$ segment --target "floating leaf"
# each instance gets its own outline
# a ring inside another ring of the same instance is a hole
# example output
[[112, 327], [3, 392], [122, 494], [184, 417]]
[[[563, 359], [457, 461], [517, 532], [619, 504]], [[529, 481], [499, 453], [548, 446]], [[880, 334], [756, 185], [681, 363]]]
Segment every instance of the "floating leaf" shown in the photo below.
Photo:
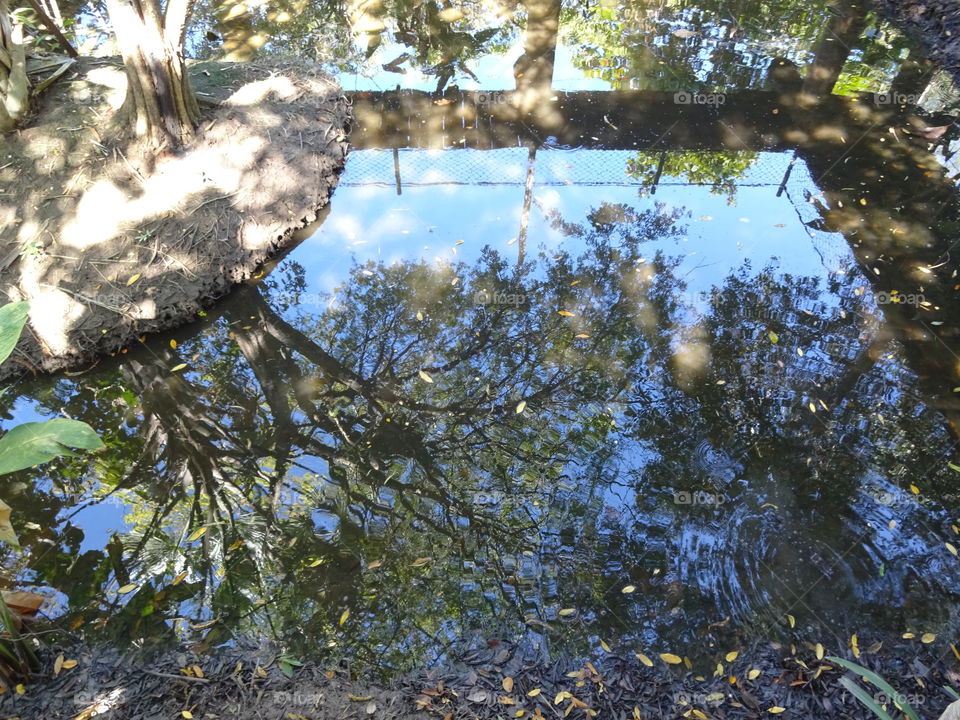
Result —
[[575, 314], [571, 312], [565, 310], [561, 310], [557, 312], [559, 315], [567, 317], [575, 317]]
[[620, 591], [625, 594], [629, 594], [635, 592], [636, 588], [634, 585], [627, 585]]
[[342, 613], [339, 620], [339, 625], [343, 626], [349, 617], [350, 613], [350, 608], [346, 608]]
[[824, 656], [824, 651], [825, 653], [824, 647], [821, 643], [817, 643], [815, 648], [816, 656], [818, 660], [822, 660]]
[[207, 526], [203, 526], [194, 531], [187, 539], [187, 542], [190, 543], [195, 541], [205, 534], [207, 530]]
[[507, 692], [512, 692], [514, 685], [514, 681], [512, 677], [508, 676], [503, 678], [502, 685], [503, 689]]
[[772, 330], [768, 332], [768, 336], [771, 342], [775, 344], [779, 342], [779, 336]]
[[751, 669], [747, 676], [749, 680], [753, 680], [760, 676], [761, 672], [759, 669]]
[[187, 363], [181, 363], [171, 368], [171, 372], [177, 372], [184, 369], [188, 366]]
[[779, 714], [785, 712], [786, 708], [779, 706], [773, 706], [767, 710], [768, 713], [775, 714]]
[[727, 662], [731, 662], [735, 661], [739, 654], [737, 651], [732, 651], [726, 654], [725, 659]]
[[169, 342], [169, 346], [173, 349], [175, 349], [178, 347], [178, 343], [175, 339], [171, 339]]
[[186, 572], [181, 572], [174, 578], [171, 584], [175, 586], [181, 582], [187, 577], [188, 573]]
[[78, 660], [67, 659], [69, 660], [64, 660], [62, 664], [62, 668], [66, 670], [74, 668], [78, 665]]
[[431, 558], [429, 557], [419, 557], [414, 560], [412, 564], [413, 567], [419, 567], [424, 565], [429, 562], [430, 562]]
[[64, 657], [62, 653], [57, 656], [54, 664], [53, 673], [55, 677], [58, 676], [62, 669], [64, 661]]
[[682, 658], [674, 654], [668, 653], [661, 653], [659, 657], [667, 664], [679, 664], [683, 662]]
[[416, 317], [418, 321], [422, 321], [424, 318], [423, 313], [418, 311], [416, 315]]
[[576, 613], [576, 610], [573, 608], [564, 608], [559, 611], [559, 616], [564, 617], [570, 616]]
[[428, 383], [434, 383], [432, 378], [425, 370], [421, 370], [417, 372], [421, 379]]
[[522, 401], [516, 406], [515, 410], [516, 414], [519, 414], [523, 412], [527, 405], [526, 401]]
[[528, 698], [529, 697], [535, 697], [541, 693], [542, 692], [541, 688], [535, 688], [531, 690], [527, 693]]
[[796, 622], [794, 616], [787, 614], [786, 617], [791, 628], [795, 628]]
[[19, 547], [19, 541], [10, 521], [11, 509], [6, 503], [0, 500], [0, 542], [4, 542], [15, 547]]
[[945, 546], [949, 552], [955, 556], [959, 555], [958, 554], [958, 551], [956, 547], [952, 544], [948, 542], [945, 545]]
[[140, 273], [136, 273], [130, 277], [126, 283], [127, 287], [133, 284], [138, 280], [140, 279], [141, 275]]
[[921, 643], [929, 644], [935, 641], [936, 635], [932, 633], [926, 633], [921, 636]]
[[650, 658], [645, 655], [641, 653], [636, 653], [637, 660], [638, 658], [642, 664], [648, 667], [653, 667], [654, 664]]
[[116, 592], [121, 595], [128, 594], [136, 590], [138, 586], [134, 584], [128, 584], [121, 587]]
[[603, 640], [601, 640], [600, 643], [601, 647], [604, 651], [608, 653], [612, 653], [612, 651], [609, 645]]

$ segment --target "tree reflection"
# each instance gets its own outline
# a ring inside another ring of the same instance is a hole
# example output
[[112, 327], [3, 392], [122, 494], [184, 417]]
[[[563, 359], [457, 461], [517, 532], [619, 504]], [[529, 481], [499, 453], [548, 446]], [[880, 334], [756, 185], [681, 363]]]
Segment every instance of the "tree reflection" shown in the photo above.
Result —
[[[68, 593], [67, 624], [96, 630], [96, 637], [166, 642], [175, 634], [209, 648], [238, 634], [277, 637], [295, 652], [349, 657], [387, 672], [415, 669], [463, 644], [528, 640], [543, 654], [585, 652], [593, 639], [702, 641], [753, 619], [774, 622], [790, 595], [831, 572], [831, 592], [858, 598], [856, 609], [940, 619], [936, 608], [915, 598], [917, 556], [879, 577], [873, 558], [904, 555], [943, 517], [934, 505], [909, 512], [902, 540], [863, 541], [860, 505], [873, 484], [893, 491], [917, 480], [922, 458], [942, 456], [950, 438], [918, 398], [887, 388], [913, 386], [885, 356], [895, 352], [851, 273], [822, 282], [745, 265], [702, 295], [688, 291], [677, 258], [650, 251], [649, 244], [683, 236], [683, 214], [604, 203], [579, 224], [554, 213], [552, 223], [585, 250], [543, 254], [518, 265], [488, 248], [475, 266], [406, 262], [360, 265], [324, 303], [306, 294], [303, 270], [292, 263], [230, 299], [199, 333], [175, 346], [134, 352], [116, 370], [54, 387], [43, 403], [105, 429], [109, 449], [92, 469], [62, 460], [59, 487], [25, 485], [10, 501], [19, 517], [43, 517], [45, 530], [23, 532], [27, 566], [44, 583]], [[77, 554], [82, 532], [53, 520], [64, 504], [108, 492], [124, 499], [128, 526], [102, 550]], [[811, 624], [839, 622], [843, 613], [833, 594], [809, 601]], [[926, 591], [932, 596], [958, 584], [954, 573], [927, 558]], [[728, 498], [723, 508], [686, 505], [674, 493], [705, 490]], [[855, 549], [835, 563], [817, 554], [852, 544]], [[924, 489], [947, 480], [936, 467], [923, 478]]]

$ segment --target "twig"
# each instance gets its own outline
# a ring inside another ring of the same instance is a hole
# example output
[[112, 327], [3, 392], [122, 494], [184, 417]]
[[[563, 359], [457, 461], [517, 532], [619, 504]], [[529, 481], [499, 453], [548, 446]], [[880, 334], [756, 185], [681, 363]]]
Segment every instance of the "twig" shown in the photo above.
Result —
[[79, 54], [63, 34], [57, 25], [47, 14], [43, 9], [37, 0], [28, 0], [29, 4], [38, 15], [41, 22], [54, 36], [70, 58], [77, 58]]
[[160, 672], [147, 669], [142, 669], [143, 672], [157, 677], [202, 683], [209, 683], [210, 679], [184, 675], [178, 675]]

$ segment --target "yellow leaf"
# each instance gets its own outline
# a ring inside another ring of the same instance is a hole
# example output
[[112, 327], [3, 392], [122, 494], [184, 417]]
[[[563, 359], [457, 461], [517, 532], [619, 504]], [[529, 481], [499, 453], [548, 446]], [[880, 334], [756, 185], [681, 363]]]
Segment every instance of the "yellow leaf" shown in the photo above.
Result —
[[653, 667], [653, 662], [645, 655], [641, 653], [636, 653], [637, 660], [638, 658], [642, 664], [648, 667]]
[[175, 586], [181, 582], [187, 577], [188, 573], [186, 572], [181, 572], [174, 578], [171, 584]]
[[169, 346], [173, 349], [176, 349], [178, 345], [176, 340], [172, 338], [169, 342]]
[[635, 592], [636, 588], [634, 585], [627, 585], [620, 591], [625, 594], [629, 594]]
[[760, 676], [761, 672], [759, 669], [751, 669], [747, 676], [749, 680], [753, 680]]
[[559, 315], [567, 317], [573, 317], [576, 316], [572, 313], [568, 311], [564, 310], [557, 311]]
[[350, 614], [350, 612], [349, 608], [344, 610], [340, 617], [339, 621], [339, 625], [341, 625], [341, 626], [345, 623], [348, 618]]
[[186, 368], [188, 364], [184, 363], [181, 363], [171, 368], [171, 372], [177, 372]]
[[956, 556], [958, 555], [958, 551], [956, 547], [952, 544], [948, 542], [949, 543], [945, 543], [945, 545], [949, 552], [955, 556]]
[[311, 568], [316, 567], [324, 563], [324, 559], [320, 558], [322, 559], [317, 559], [311, 562], [311, 563], [307, 566]]
[[903, 633], [902, 638], [905, 639], [912, 639], [916, 637], [915, 633], [909, 632], [905, 632], [907, 633]]
[[54, 676], [58, 676], [61, 671], [63, 666], [64, 658], [62, 653], [58, 655], [55, 661], [53, 672]]
[[817, 643], [815, 648], [816, 656], [818, 660], [822, 660], [824, 656], [825, 652], [824, 647], [821, 643]]
[[243, 541], [241, 540], [237, 540], [228, 547], [228, 551], [232, 551], [242, 546], [243, 545]]
[[207, 530], [206, 526], [196, 529], [187, 539], [188, 544], [198, 539], [205, 534]]
[[19, 543], [10, 521], [11, 508], [0, 499], [0, 542], [4, 542], [15, 547], [19, 547]]
[[139, 279], [140, 279], [141, 275], [142, 274], [138, 273], [130, 277], [126, 283], [127, 287], [133, 284]]
[[669, 653], [661, 653], [660, 657], [665, 663], [672, 664], [679, 664], [683, 661], [679, 656]]
[[121, 587], [116, 592], [121, 595], [129, 593], [137, 589], [137, 585], [133, 584], [129, 584]]
[[791, 628], [794, 628], [796, 623], [794, 616], [787, 614], [786, 617]]
[[559, 616], [563, 617], [570, 616], [576, 613], [576, 610], [573, 608], [564, 608], [559, 611]]
[[15, 690], [18, 695], [23, 695], [26, 691], [26, 687], [22, 684], [18, 684], [15, 686]]
[[911, 483], [910, 488], [911, 492], [916, 495], [920, 495], [920, 491], [919, 489], [916, 485], [912, 484]]
[[267, 677], [267, 673], [265, 669], [257, 665], [256, 672], [260, 677]]
[[433, 379], [428, 373], [423, 370], [418, 371], [419, 377], [423, 380], [428, 383], [433, 383]]
[[603, 640], [602, 641], [601, 639], [600, 644], [603, 650], [608, 653], [611, 653], [612, 651], [608, 644]]
[[422, 313], [418, 311], [416, 315], [416, 317], [418, 321], [422, 321], [424, 317]]
[[187, 710], [182, 710], [181, 713], [182, 717], [187, 719], [188, 720], [192, 720], [193, 716], [191, 712]]
[[204, 674], [200, 666], [196, 664], [190, 666], [193, 671], [194, 676], [198, 678], [203, 678]]
[[529, 697], [534, 697], [540, 694], [541, 693], [541, 689], [539, 688], [535, 688], [531, 690], [527, 693], [528, 698]]
[[929, 644], [935, 641], [936, 635], [932, 633], [926, 633], [921, 636], [921, 642], [925, 644]]
[[851, 637], [851, 641], [850, 644], [852, 652], [855, 658], [860, 658], [860, 652], [857, 635], [853, 634]]
[[372, 696], [362, 696], [348, 695], [349, 700], [359, 702], [364, 702], [372, 700]]
[[590, 338], [590, 334], [581, 334], [583, 333], [575, 335], [575, 338], [581, 339], [585, 339]]
[[774, 714], [779, 714], [785, 712], [786, 708], [778, 706], [774, 706], [770, 708], [769, 707], [768, 712]]
[[733, 662], [738, 657], [739, 653], [737, 651], [733, 651], [726, 654], [725, 659], [728, 662]]
[[502, 685], [503, 689], [507, 692], [512, 692], [514, 685], [514, 681], [512, 677], [508, 676], [503, 678]]
[[526, 406], [526, 401], [522, 401], [517, 405], [515, 410], [516, 414], [519, 414], [523, 412]]
[[382, 565], [382, 561], [378, 560], [370, 562], [367, 566], [367, 569], [374, 569], [379, 567]]
[[768, 336], [771, 342], [775, 344], [779, 342], [779, 337], [773, 330], [769, 331]]
[[429, 562], [430, 562], [431, 558], [427, 557], [421, 557], [415, 559], [412, 564], [413, 567], [419, 567], [424, 565]]
[[70, 659], [64, 660], [62, 664], [62, 668], [66, 670], [74, 668], [78, 665], [78, 661]]

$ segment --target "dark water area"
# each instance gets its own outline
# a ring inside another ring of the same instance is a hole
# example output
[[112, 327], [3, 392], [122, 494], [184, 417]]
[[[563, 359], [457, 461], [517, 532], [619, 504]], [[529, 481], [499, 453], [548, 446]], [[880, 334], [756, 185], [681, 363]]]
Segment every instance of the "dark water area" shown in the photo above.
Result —
[[84, 373], [16, 385], [4, 424], [62, 414], [89, 422], [108, 444], [95, 458], [64, 458], [4, 482], [23, 550], [1, 549], [7, 583], [46, 594], [58, 624], [97, 640], [145, 645], [185, 641], [207, 650], [245, 635], [274, 639], [294, 656], [338, 660], [386, 676], [416, 670], [503, 641], [523, 644], [546, 660], [613, 649], [686, 655], [698, 662], [741, 642], [803, 636], [839, 654], [856, 634], [862, 647], [910, 632], [947, 656], [959, 626], [960, 337], [956, 244], [960, 236], [955, 127], [927, 143], [926, 128], [946, 127], [959, 95], [901, 33], [863, 6], [849, 3], [611, 3], [574, 6], [402, 3], [298, 13], [295, 6], [195, 30], [195, 51], [213, 57], [221, 42], [328, 59], [353, 99], [357, 121], [346, 168], [323, 221], [283, 258], [181, 331], [151, 339]]

